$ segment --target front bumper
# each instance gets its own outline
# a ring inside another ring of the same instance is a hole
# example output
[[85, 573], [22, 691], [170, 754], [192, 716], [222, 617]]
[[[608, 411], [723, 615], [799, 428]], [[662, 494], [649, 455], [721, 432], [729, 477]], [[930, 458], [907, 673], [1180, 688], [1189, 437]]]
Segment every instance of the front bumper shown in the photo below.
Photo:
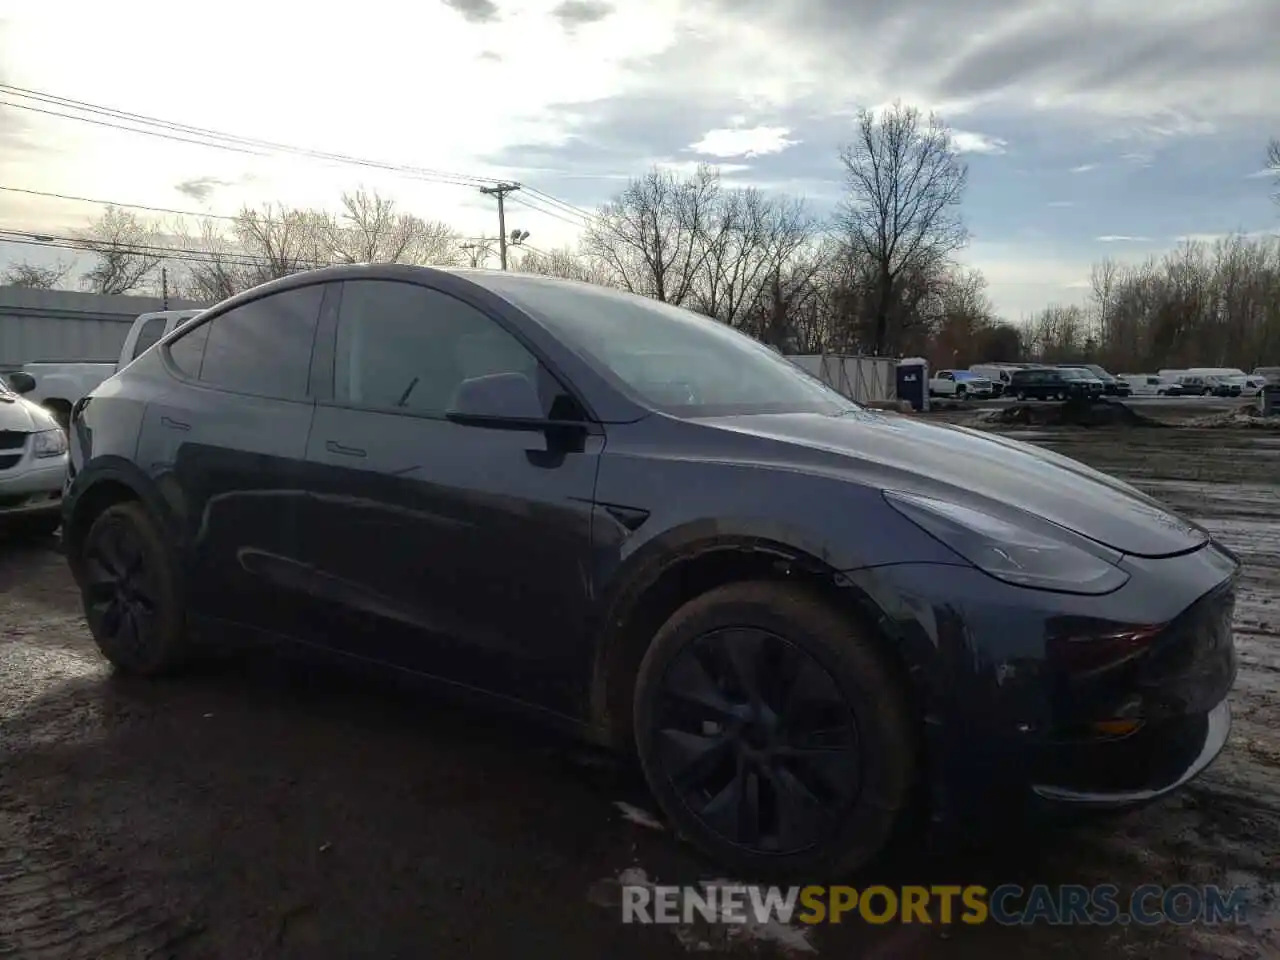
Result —
[[52, 512], [56, 512], [60, 509], [63, 486], [67, 472], [67, 455], [37, 459], [28, 453], [13, 467], [0, 472], [0, 517]]
[[[1186, 555], [1158, 560], [1127, 558], [1122, 563], [1132, 578], [1116, 592], [1096, 598], [1013, 587], [968, 566], [900, 565], [848, 574], [885, 614], [885, 629], [895, 634], [907, 661], [924, 714], [925, 753], [935, 816], [958, 823], [1066, 808], [1113, 809], [1144, 803], [1177, 790], [1202, 772], [1223, 748], [1231, 722], [1226, 700], [1236, 675], [1236, 655], [1230, 628], [1238, 561], [1214, 544]], [[1061, 638], [1102, 637], [1138, 629], [1149, 638], [1133, 651], [1083, 669], [1060, 658]], [[1118, 720], [1138, 721], [1137, 729], [1120, 736], [1111, 725]]]

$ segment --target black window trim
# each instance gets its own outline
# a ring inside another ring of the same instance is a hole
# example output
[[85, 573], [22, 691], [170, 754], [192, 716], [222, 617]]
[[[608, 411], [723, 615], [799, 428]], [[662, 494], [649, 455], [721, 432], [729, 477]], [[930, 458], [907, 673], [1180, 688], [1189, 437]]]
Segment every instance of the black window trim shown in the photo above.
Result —
[[[333, 323], [324, 332], [327, 342], [326, 350], [329, 358], [328, 398], [312, 397], [317, 406], [388, 415], [402, 416], [438, 422], [450, 422], [443, 412], [435, 413], [398, 407], [390, 407], [339, 400], [336, 393], [336, 367], [338, 352], [337, 340], [343, 295], [347, 282], [376, 282], [406, 284], [458, 301], [480, 314], [516, 340], [553, 378], [574, 402], [585, 417], [581, 424], [592, 433], [600, 432], [600, 424], [581, 394], [545, 355], [531, 343], [523, 333], [505, 320], [471, 299], [415, 279], [371, 276], [367, 277], [348, 277], [330, 282], [340, 286], [332, 312]], [[324, 328], [324, 308], [318, 331]]]
[[[199, 328], [224, 315], [272, 296], [284, 295], [316, 286], [324, 286], [335, 281], [318, 279], [313, 282], [266, 291], [259, 295], [214, 307], [195, 318], [180, 322], [171, 333], [160, 341], [160, 351], [166, 371], [184, 384], [218, 393], [291, 403], [313, 405], [316, 401], [311, 391], [311, 360], [308, 361], [308, 394], [301, 397], [285, 397], [242, 390], [234, 390], [199, 379], [199, 370], [194, 378], [179, 368], [170, 353], [172, 345]], [[311, 348], [311, 359], [315, 356], [316, 342], [322, 325], [326, 303], [329, 293], [327, 289], [322, 291], [322, 296], [318, 310]], [[201, 369], [204, 362], [202, 352]]]

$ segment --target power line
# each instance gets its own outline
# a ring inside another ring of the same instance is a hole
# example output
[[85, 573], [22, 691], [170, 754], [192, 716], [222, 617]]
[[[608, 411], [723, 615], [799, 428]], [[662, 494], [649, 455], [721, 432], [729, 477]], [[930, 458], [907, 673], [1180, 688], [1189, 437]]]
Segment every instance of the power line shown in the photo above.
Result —
[[[474, 187], [479, 184], [500, 184], [504, 181], [489, 177], [453, 173], [408, 165], [377, 161], [226, 133], [208, 128], [179, 123], [7, 84], [0, 84], [0, 93], [46, 105], [42, 107], [0, 100], [0, 105], [162, 138], [257, 156], [269, 156], [274, 153], [282, 153], [337, 163], [349, 164], [396, 173], [418, 180]], [[580, 217], [591, 219], [592, 214], [536, 188], [528, 187], [530, 192], [552, 205]], [[79, 116], [48, 109], [50, 105], [96, 116]]]
[[580, 229], [586, 226], [582, 221], [571, 219], [566, 215], [535, 203], [531, 203], [529, 199], [524, 197], [518, 198], [512, 197], [511, 202], [530, 210], [553, 218]]
[[[491, 178], [457, 174], [310, 149], [193, 126], [21, 88], [0, 83], [0, 93], [45, 104], [43, 108], [28, 104], [0, 101], [0, 105], [8, 106], [53, 116], [175, 141], [264, 157], [280, 154], [299, 156], [340, 164], [348, 164], [393, 172], [415, 179], [461, 186], [473, 186], [477, 183], [496, 182]], [[107, 120], [50, 110], [49, 105], [84, 113], [112, 118]]]
[[[75, 202], [89, 203], [126, 209], [133, 209], [156, 213], [165, 213], [202, 219], [213, 219], [237, 222], [241, 220], [242, 214], [231, 215], [153, 206], [66, 194], [0, 185], [0, 191], [10, 192]], [[260, 222], [275, 225], [283, 224], [285, 221], [261, 215], [258, 211], [252, 211], [254, 217]], [[468, 237], [458, 237], [459, 240], [480, 239]]]

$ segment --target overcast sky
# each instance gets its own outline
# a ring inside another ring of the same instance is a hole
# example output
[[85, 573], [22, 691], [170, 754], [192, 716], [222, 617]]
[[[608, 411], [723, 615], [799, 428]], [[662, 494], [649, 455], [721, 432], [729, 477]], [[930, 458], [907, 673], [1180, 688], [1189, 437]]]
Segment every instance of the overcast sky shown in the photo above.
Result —
[[[804, 195], [824, 213], [841, 195], [837, 146], [851, 135], [855, 110], [899, 99], [944, 113], [971, 165], [965, 212], [975, 239], [963, 257], [986, 272], [997, 307], [1014, 320], [1048, 302], [1079, 299], [1092, 261], [1104, 256], [1141, 259], [1187, 236], [1272, 231], [1279, 222], [1262, 169], [1267, 138], [1280, 133], [1280, 8], [1278, 0], [1165, 0], [1161, 3], [1078, 0], [439, 0], [338, 5], [118, 3], [0, 0], [0, 82], [229, 133], [440, 171], [516, 179], [584, 209], [593, 207], [652, 164], [719, 163], [728, 181]], [[424, 217], [448, 220], [469, 236], [495, 233], [494, 203], [471, 188], [292, 157], [251, 156], [134, 134], [0, 106], [0, 185], [221, 214], [266, 201], [332, 206], [342, 189], [373, 186]], [[84, 226], [96, 208], [0, 191], [0, 227], [57, 232]], [[512, 206], [507, 226], [530, 230], [530, 244], [546, 249], [574, 240], [578, 219]]]

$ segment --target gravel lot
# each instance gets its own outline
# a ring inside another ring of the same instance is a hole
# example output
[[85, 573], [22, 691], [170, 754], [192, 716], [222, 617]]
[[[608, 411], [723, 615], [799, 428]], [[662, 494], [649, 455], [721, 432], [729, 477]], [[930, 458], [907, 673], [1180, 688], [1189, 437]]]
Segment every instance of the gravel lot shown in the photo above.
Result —
[[1178, 797], [1104, 825], [1010, 842], [988, 837], [969, 849], [909, 849], [871, 881], [895, 883], [1215, 883], [1248, 886], [1253, 902], [1245, 927], [1075, 928], [830, 927], [814, 931], [710, 931], [621, 925], [610, 884], [628, 868], [667, 884], [715, 877], [664, 830], [640, 822], [651, 804], [632, 767], [506, 719], [429, 701], [418, 691], [267, 658], [227, 663], [193, 678], [152, 685], [112, 676], [89, 641], [69, 576], [53, 542], [0, 542], [0, 957], [403, 958], [458, 955], [650, 958], [710, 949], [769, 955], [795, 952], [858, 958], [1029, 956], [1275, 957], [1280, 954], [1280, 474], [1280, 432], [1178, 429], [1044, 430], [1029, 438], [1137, 483], [1208, 526], [1246, 559], [1246, 573], [1236, 623], [1242, 670], [1233, 696], [1237, 719], [1228, 751], [1195, 786]]

